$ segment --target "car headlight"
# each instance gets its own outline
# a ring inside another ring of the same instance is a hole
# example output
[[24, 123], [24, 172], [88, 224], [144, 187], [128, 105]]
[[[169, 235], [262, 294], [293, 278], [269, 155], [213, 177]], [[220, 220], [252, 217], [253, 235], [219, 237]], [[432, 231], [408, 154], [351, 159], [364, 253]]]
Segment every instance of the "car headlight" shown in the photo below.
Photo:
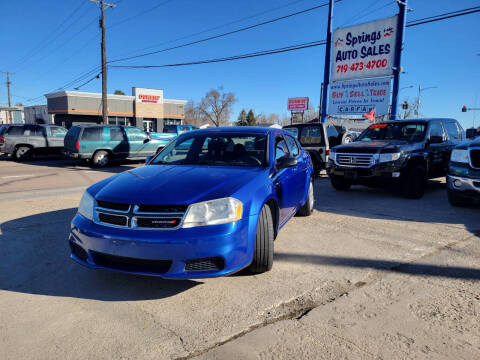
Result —
[[467, 163], [468, 163], [468, 151], [463, 149], [454, 149], [451, 154], [450, 161], [454, 162]]
[[190, 205], [187, 211], [183, 224], [183, 228], [186, 228], [199, 226], [223, 224], [237, 221], [241, 219], [243, 214], [243, 206], [242, 202], [234, 198], [229, 197], [220, 199], [207, 201]]
[[80, 201], [80, 203], [78, 209], [78, 213], [79, 213], [88, 219], [93, 220], [94, 199], [87, 191], [85, 191]]
[[379, 161], [380, 163], [389, 162], [395, 161], [399, 159], [401, 154], [399, 153], [389, 153], [385, 154], [380, 154], [379, 157]]
[[336, 158], [336, 151], [332, 149], [331, 148], [329, 155], [328, 154], [328, 159], [334, 162], [335, 162]]

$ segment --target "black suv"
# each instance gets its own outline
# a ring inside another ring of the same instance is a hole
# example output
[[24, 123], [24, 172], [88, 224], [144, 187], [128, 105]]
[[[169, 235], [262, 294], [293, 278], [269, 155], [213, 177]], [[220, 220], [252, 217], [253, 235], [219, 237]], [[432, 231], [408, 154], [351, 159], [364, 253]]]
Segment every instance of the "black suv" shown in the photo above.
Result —
[[65, 128], [53, 125], [19, 124], [10, 124], [3, 126], [0, 130], [0, 152], [11, 154], [14, 159], [18, 161], [29, 159], [36, 154], [61, 154], [64, 144], [64, 138], [67, 132]]
[[476, 200], [480, 200], [480, 136], [474, 140], [460, 145], [453, 149], [450, 160], [447, 178], [448, 190], [448, 198], [451, 204], [455, 206], [468, 206]]
[[304, 123], [302, 124], [296, 124], [285, 126], [282, 128], [293, 134], [299, 141], [303, 149], [305, 149], [310, 155], [314, 169], [314, 173], [317, 175], [325, 166], [329, 151], [329, 144], [326, 125], [321, 123]]
[[423, 196], [427, 179], [446, 176], [451, 150], [465, 139], [465, 134], [458, 121], [451, 119], [416, 119], [376, 123], [370, 126], [352, 143], [334, 147], [331, 151], [327, 170], [333, 187], [338, 190], [347, 190], [354, 184], [360, 184], [368, 186], [379, 186], [396, 183], [400, 186], [405, 196], [409, 198], [419, 198]]

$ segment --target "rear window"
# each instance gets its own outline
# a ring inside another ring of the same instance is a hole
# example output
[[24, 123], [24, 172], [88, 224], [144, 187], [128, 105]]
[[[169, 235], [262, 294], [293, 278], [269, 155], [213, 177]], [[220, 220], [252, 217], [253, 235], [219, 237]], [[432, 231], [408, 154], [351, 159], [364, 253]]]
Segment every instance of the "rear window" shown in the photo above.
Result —
[[24, 127], [22, 126], [10, 126], [7, 131], [6, 133], [9, 135], [17, 136], [19, 135], [23, 135], [24, 131]]
[[290, 127], [292, 128], [285, 128], [283, 129], [289, 132], [297, 138], [298, 138], [298, 128], [294, 127]]
[[323, 136], [320, 126], [305, 126], [307, 127], [303, 127], [301, 133], [300, 142], [303, 146], [305, 144], [312, 145], [321, 145], [323, 142]]
[[0, 136], [3, 135], [4, 131], [5, 132], [7, 127], [3, 125], [4, 126], [0, 126]]
[[103, 128], [99, 127], [86, 127], [88, 128], [84, 128], [82, 135], [82, 140], [89, 141], [100, 141], [102, 140]]

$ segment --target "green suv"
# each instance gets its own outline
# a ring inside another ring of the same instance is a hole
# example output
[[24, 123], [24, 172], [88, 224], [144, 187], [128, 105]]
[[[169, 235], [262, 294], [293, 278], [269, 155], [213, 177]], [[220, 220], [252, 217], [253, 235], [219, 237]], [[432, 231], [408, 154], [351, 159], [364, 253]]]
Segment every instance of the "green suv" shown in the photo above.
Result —
[[66, 156], [76, 159], [89, 160], [92, 166], [97, 167], [105, 167], [109, 165], [112, 160], [117, 159], [123, 160], [127, 159], [140, 160], [155, 154], [163, 148], [165, 144], [158, 140], [152, 139], [142, 130], [136, 127], [101, 125], [76, 125], [71, 127], [65, 137], [64, 144], [64, 151]]

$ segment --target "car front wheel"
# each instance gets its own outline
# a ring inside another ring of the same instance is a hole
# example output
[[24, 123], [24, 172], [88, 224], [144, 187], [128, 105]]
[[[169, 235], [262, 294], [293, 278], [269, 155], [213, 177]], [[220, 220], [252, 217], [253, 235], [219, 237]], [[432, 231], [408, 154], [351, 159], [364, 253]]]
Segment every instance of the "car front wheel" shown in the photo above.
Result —
[[333, 175], [330, 176], [331, 183], [334, 188], [339, 191], [348, 191], [350, 188], [352, 184], [348, 181], [343, 178], [344, 177]]
[[249, 269], [251, 273], [261, 273], [271, 270], [273, 263], [274, 241], [274, 229], [272, 213], [270, 208], [268, 205], [264, 205], [260, 214], [257, 225], [255, 245], [253, 260]]

